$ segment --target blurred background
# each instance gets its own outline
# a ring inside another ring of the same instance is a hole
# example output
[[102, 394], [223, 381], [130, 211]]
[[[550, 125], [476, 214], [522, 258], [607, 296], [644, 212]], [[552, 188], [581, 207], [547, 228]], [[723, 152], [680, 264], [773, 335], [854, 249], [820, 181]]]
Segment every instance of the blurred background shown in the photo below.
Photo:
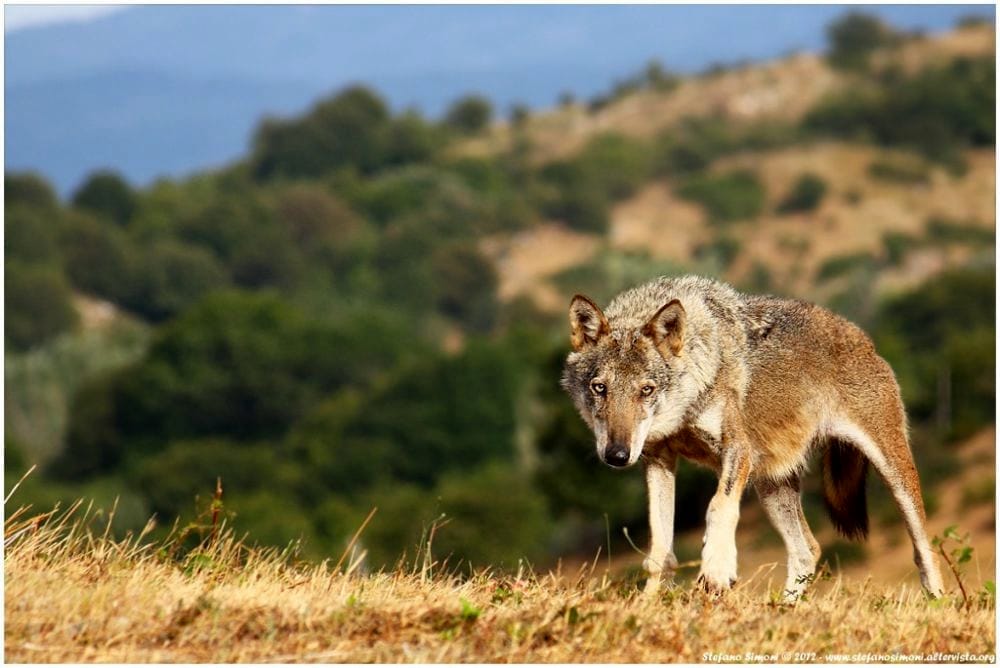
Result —
[[[220, 477], [225, 518], [253, 543], [294, 547], [304, 559], [336, 558], [373, 507], [379, 508], [361, 538], [370, 570], [411, 558], [435, 520], [434, 554], [456, 568], [573, 565], [601, 556], [626, 572], [642, 561], [622, 532], [646, 546], [645, 492], [640, 471], [613, 472], [596, 460], [592, 437], [557, 384], [569, 340], [565, 312], [571, 294], [585, 292], [603, 304], [621, 289], [663, 274], [699, 273], [729, 281], [740, 289], [810, 299], [862, 324], [896, 370], [908, 409], [933, 534], [957, 523], [977, 548], [972, 577], [992, 577], [995, 563], [995, 19], [993, 6], [313, 6], [7, 7], [5, 11], [5, 489], [37, 465], [7, 505], [46, 508], [83, 497], [109, 508], [116, 498], [115, 532], [137, 531], [155, 514], [157, 535], [204, 520]], [[879, 479], [868, 481], [874, 537], [864, 545], [838, 540], [823, 512], [815, 473], [805, 491], [806, 512], [832, 564], [916, 581], [907, 536]], [[678, 488], [679, 558], [696, 559], [714, 474], [683, 465]], [[781, 543], [748, 496], [740, 532], [741, 572], [783, 558]]]

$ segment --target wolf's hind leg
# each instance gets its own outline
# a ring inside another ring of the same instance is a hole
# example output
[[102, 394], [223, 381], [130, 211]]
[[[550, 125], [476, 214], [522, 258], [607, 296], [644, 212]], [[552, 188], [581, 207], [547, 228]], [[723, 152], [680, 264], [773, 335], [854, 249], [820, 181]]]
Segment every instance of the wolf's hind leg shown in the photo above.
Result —
[[926, 591], [936, 598], [944, 594], [943, 581], [926, 532], [926, 516], [921, 493], [919, 477], [905, 433], [901, 418], [899, 424], [890, 426], [873, 424], [867, 430], [861, 425], [850, 425], [851, 440], [872, 463], [890, 490], [905, 522], [914, 550], [914, 561], [918, 567], [922, 584]]
[[793, 476], [780, 482], [763, 479], [754, 483], [765, 513], [783, 540], [788, 554], [787, 575], [784, 591], [785, 601], [795, 601], [811, 582], [820, 553], [819, 545], [813, 536], [805, 520], [801, 502], [800, 480], [798, 476]]
[[650, 552], [643, 564], [648, 576], [644, 592], [649, 595], [655, 594], [659, 589], [661, 577], [665, 575], [671, 579], [677, 566], [677, 560], [673, 552], [676, 455], [667, 451], [659, 457], [649, 460], [646, 471], [648, 493], [651, 542]]

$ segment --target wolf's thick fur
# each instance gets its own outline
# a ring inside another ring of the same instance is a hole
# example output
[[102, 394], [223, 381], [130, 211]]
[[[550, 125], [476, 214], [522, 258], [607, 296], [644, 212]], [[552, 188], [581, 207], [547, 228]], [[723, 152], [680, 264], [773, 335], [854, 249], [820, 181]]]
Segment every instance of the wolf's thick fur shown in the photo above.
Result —
[[821, 551], [803, 516], [799, 481], [812, 452], [824, 453], [824, 496], [835, 526], [848, 537], [865, 537], [868, 527], [864, 493], [867, 466], [870, 462], [889, 487], [905, 519], [924, 587], [934, 596], [943, 593], [941, 577], [927, 537], [919, 480], [908, 442], [905, 415], [894, 373], [861, 329], [827, 310], [806, 302], [740, 294], [726, 284], [699, 277], [661, 278], [619, 294], [604, 312], [591, 300], [578, 294], [570, 305], [572, 351], [566, 361], [562, 384], [597, 438], [598, 455], [612, 466], [629, 466], [642, 457], [646, 465], [652, 546], [645, 566], [650, 575], [646, 590], [656, 591], [662, 572], [672, 573], [677, 563], [672, 550], [676, 459], [680, 455], [717, 470], [720, 484], [708, 507], [700, 579], [709, 589], [724, 590], [737, 580], [735, 535], [740, 499], [747, 484], [753, 485], [769, 518], [785, 542], [788, 553], [786, 596], [796, 598], [812, 578]]

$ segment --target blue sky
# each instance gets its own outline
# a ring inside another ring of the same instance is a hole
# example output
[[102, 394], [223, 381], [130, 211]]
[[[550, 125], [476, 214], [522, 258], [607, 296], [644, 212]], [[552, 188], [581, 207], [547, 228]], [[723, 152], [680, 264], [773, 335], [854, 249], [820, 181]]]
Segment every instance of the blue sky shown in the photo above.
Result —
[[105, 5], [17, 5], [5, 4], [4, 9], [4, 29], [6, 33], [33, 26], [72, 21], [83, 21], [123, 10], [126, 6]]

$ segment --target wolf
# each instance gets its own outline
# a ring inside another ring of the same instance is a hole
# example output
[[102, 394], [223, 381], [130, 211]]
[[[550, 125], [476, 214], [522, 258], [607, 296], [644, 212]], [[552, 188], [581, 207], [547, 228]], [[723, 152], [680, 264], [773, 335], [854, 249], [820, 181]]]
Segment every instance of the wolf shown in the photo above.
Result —
[[597, 455], [611, 467], [624, 468], [644, 460], [652, 545], [643, 565], [648, 574], [646, 593], [656, 593], [663, 577], [671, 577], [678, 564], [673, 549], [675, 474], [679, 456], [715, 470], [720, 480], [708, 507], [698, 583], [716, 594], [729, 589], [737, 580], [736, 532], [742, 495], [748, 486], [753, 486], [768, 518], [782, 538], [787, 551], [786, 600], [797, 600], [813, 577], [821, 550], [806, 522], [801, 503], [801, 480], [813, 453], [823, 456], [825, 504], [835, 527], [847, 537], [864, 539], [869, 533], [864, 482], [871, 463], [891, 491], [905, 521], [923, 586], [932, 597], [944, 593], [941, 575], [928, 539], [919, 479], [908, 441], [906, 417], [894, 373], [862, 329], [828, 310], [805, 301], [742, 294], [722, 282], [695, 276], [660, 278], [621, 293], [604, 310], [583, 294], [574, 296], [569, 309], [571, 344], [561, 383], [596, 438]]

